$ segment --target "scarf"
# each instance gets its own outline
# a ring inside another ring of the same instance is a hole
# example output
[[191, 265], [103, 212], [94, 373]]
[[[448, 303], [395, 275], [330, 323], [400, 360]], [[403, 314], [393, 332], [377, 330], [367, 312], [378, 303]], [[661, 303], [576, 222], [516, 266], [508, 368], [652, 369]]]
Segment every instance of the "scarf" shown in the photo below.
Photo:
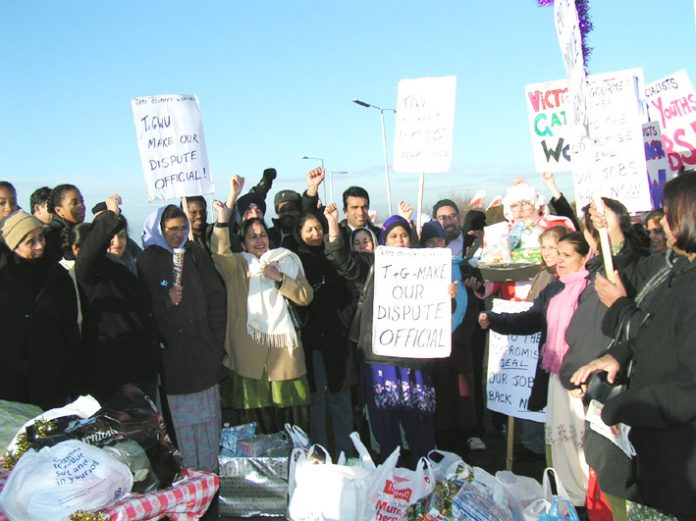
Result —
[[589, 272], [583, 267], [580, 271], [558, 277], [564, 284], [563, 290], [552, 298], [549, 303], [546, 316], [547, 322], [547, 336], [543, 351], [542, 367], [551, 374], [559, 374], [562, 362], [568, 350], [568, 346], [565, 337], [568, 326], [577, 307], [579, 296], [588, 284], [588, 278]]
[[276, 286], [275, 281], [263, 275], [263, 267], [268, 264], [275, 264], [280, 272], [294, 279], [300, 274], [305, 275], [299, 257], [291, 251], [284, 248], [278, 248], [267, 251], [259, 258], [247, 252], [241, 253], [248, 264], [248, 271], [250, 272], [247, 305], [247, 333], [259, 344], [273, 348], [287, 348], [291, 355], [299, 346], [298, 336], [288, 310], [288, 304]]

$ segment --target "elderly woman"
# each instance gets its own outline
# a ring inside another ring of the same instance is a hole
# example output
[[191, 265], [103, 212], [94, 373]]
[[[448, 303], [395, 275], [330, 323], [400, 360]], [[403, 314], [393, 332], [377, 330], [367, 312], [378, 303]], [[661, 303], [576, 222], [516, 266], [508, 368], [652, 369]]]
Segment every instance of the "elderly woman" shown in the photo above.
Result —
[[3, 369], [3, 376], [0, 380], [0, 399], [34, 404], [46, 409], [64, 405], [70, 394], [77, 391], [79, 336], [77, 325], [77, 305], [72, 281], [65, 270], [45, 256], [45, 244], [42, 232], [42, 223], [33, 216], [18, 210], [3, 220], [1, 229], [3, 241], [7, 249], [0, 254], [0, 328], [2, 335], [0, 346], [0, 365]]
[[216, 200], [217, 223], [214, 228], [211, 246], [214, 264], [226, 284], [228, 304], [225, 366], [232, 371], [227, 386], [223, 393], [223, 399], [231, 400], [233, 408], [239, 411], [243, 420], [256, 422], [262, 433], [282, 430], [284, 423], [291, 422], [309, 431], [308, 407], [311, 400], [304, 353], [299, 332], [293, 326], [289, 301], [301, 306], [309, 305], [313, 297], [313, 290], [305, 277], [302, 265], [297, 255], [283, 248], [269, 250], [268, 230], [262, 218], [251, 218], [241, 223], [242, 253], [231, 252], [228, 228], [231, 211], [244, 183], [244, 178], [235, 175], [230, 182], [231, 193], [226, 205]]
[[601, 357], [580, 368], [571, 378], [576, 385], [584, 384], [592, 372], [607, 371], [609, 382], [614, 382], [617, 374], [633, 360], [630, 384], [626, 391], [607, 402], [602, 411], [602, 420], [608, 425], [625, 424], [631, 426], [630, 439], [637, 453], [637, 481], [640, 494], [645, 505], [677, 516], [679, 520], [696, 520], [696, 458], [693, 448], [696, 432], [696, 306], [694, 299], [696, 289], [696, 173], [686, 172], [666, 184], [664, 191], [665, 216], [662, 222], [670, 251], [663, 255], [653, 255], [641, 260], [633, 275], [638, 294], [635, 299], [629, 299], [619, 276], [614, 284], [598, 274], [596, 288], [602, 302], [609, 307], [603, 325], [604, 333], [611, 337], [620, 323], [626, 318], [630, 342], [623, 343]]

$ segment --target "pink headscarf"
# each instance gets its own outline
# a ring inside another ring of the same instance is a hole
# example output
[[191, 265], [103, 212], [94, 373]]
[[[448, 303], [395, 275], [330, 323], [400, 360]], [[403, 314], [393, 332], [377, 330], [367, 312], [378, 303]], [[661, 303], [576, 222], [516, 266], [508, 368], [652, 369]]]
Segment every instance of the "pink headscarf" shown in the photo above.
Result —
[[547, 335], [543, 350], [542, 367], [550, 373], [557, 375], [560, 371], [561, 365], [569, 347], [565, 338], [566, 332], [573, 315], [578, 305], [579, 296], [588, 284], [588, 278], [589, 272], [583, 267], [579, 271], [558, 277], [564, 284], [564, 289], [552, 298], [547, 309]]

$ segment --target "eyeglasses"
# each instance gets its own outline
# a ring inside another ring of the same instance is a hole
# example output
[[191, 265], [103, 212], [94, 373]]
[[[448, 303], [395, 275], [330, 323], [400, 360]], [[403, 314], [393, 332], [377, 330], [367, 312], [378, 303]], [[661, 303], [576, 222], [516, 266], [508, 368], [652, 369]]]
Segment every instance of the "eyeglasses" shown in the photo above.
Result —
[[181, 226], [177, 227], [167, 227], [166, 226], [165, 231], [172, 232], [177, 232], [182, 233], [186, 231], [186, 227], [184, 226]]
[[525, 208], [530, 208], [534, 206], [532, 202], [526, 201], [521, 201], [513, 203], [510, 205], [510, 209], [514, 210], [520, 208], [518, 209]]

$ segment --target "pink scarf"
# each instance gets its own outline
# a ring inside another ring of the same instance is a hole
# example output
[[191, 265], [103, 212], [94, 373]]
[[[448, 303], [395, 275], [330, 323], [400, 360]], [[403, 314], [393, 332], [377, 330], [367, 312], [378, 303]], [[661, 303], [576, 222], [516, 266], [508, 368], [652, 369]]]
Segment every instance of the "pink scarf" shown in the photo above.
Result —
[[547, 332], [546, 341], [543, 348], [543, 354], [542, 365], [544, 369], [553, 374], [558, 374], [563, 360], [568, 350], [568, 345], [565, 338], [566, 331], [578, 304], [579, 296], [588, 284], [587, 277], [590, 273], [583, 267], [580, 271], [558, 277], [564, 284], [563, 290], [552, 298], [549, 303], [546, 314], [547, 322]]

